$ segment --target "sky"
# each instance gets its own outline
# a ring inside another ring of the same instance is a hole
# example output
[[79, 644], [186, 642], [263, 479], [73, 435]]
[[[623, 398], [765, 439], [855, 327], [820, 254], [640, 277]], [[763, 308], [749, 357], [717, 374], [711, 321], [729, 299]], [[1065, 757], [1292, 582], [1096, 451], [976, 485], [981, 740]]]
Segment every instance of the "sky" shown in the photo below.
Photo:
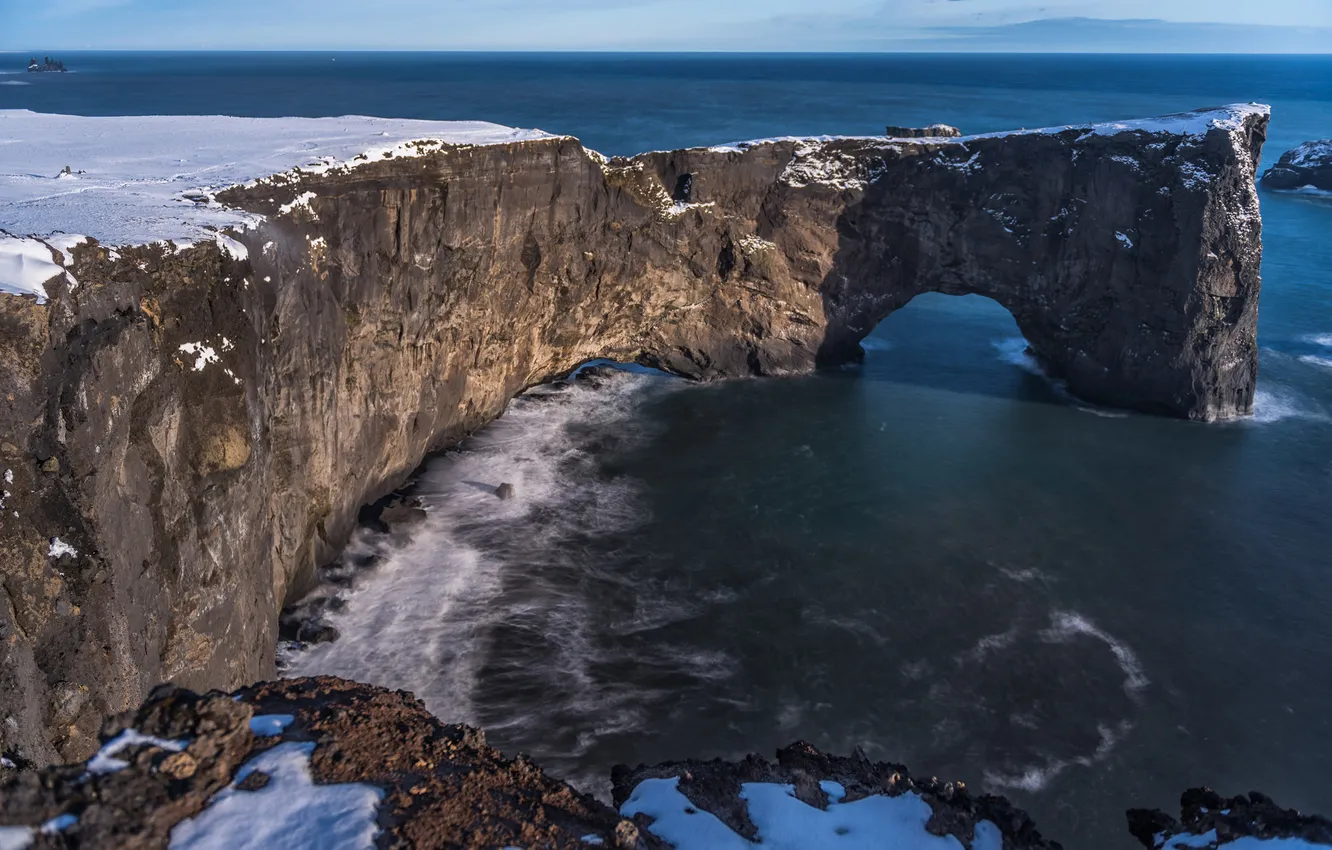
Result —
[[1332, 0], [882, 0], [224, 0], [0, 0], [0, 50], [41, 53], [67, 49], [266, 49], [887, 51], [908, 50], [1175, 52], [1332, 52]]

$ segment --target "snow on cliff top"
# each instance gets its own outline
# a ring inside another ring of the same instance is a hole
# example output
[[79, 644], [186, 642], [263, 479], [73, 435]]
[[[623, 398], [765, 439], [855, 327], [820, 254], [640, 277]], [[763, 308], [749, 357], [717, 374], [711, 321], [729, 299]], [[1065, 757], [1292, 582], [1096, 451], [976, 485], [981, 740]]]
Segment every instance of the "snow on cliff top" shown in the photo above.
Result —
[[910, 137], [904, 138], [869, 136], [778, 137], [741, 142], [710, 148], [715, 151], [737, 151], [767, 143], [796, 141], [819, 142], [830, 142], [844, 139], [870, 141], [889, 139], [895, 144], [945, 145], [964, 144], [973, 140], [1037, 134], [1057, 134], [1072, 130], [1080, 130], [1093, 135], [1117, 135], [1121, 133], [1138, 131], [1153, 134], [1201, 136], [1213, 129], [1232, 131], [1241, 129], [1245, 120], [1252, 115], [1269, 116], [1271, 109], [1268, 105], [1255, 103], [1229, 105], [1150, 118], [1108, 122], [1057, 126], [969, 135], [958, 137]]
[[27, 110], [0, 110], [0, 229], [15, 235], [83, 234], [110, 246], [164, 241], [191, 242], [214, 238], [207, 229], [243, 225], [256, 217], [212, 203], [196, 203], [183, 195], [199, 193], [201, 201], [211, 192], [299, 167], [308, 171], [323, 171], [348, 163], [362, 152], [377, 161], [386, 153], [408, 157], [417, 151], [405, 143], [427, 139], [448, 144], [489, 145], [548, 137], [540, 131], [515, 129], [484, 122], [449, 122], [348, 116], [335, 118], [244, 118], [211, 116], [87, 117], [35, 113]]

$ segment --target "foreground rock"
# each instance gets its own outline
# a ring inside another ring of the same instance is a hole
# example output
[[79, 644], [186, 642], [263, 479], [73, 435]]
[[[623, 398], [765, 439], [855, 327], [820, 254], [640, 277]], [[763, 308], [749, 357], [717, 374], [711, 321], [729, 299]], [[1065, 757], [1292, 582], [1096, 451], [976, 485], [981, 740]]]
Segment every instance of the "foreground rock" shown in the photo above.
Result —
[[1332, 193], [1332, 139], [1306, 142], [1282, 154], [1276, 165], [1266, 171], [1261, 178], [1264, 187], [1277, 190], [1298, 190], [1307, 188]]
[[[656, 848], [662, 845], [603, 804], [548, 776], [525, 758], [507, 759], [486, 745], [478, 730], [440, 723], [408, 694], [322, 678], [272, 683], [243, 690], [236, 697], [160, 688], [139, 710], [107, 721], [100, 757], [87, 764], [0, 774], [0, 840], [30, 838], [32, 848], [165, 848], [169, 840], [184, 846], [268, 847], [289, 850], [335, 846], [494, 848]], [[110, 744], [131, 729], [136, 743], [118, 750]]]
[[[584, 849], [597, 846], [627, 850], [721, 850], [759, 846], [839, 846], [984, 850], [1059, 850], [1060, 844], [1042, 837], [1026, 814], [998, 796], [972, 794], [960, 783], [912, 778], [904, 766], [824, 755], [803, 742], [778, 751], [775, 763], [754, 755], [737, 762], [691, 761], [613, 770], [614, 809], [561, 783], [521, 756], [510, 760], [488, 746], [478, 729], [441, 723], [409, 694], [325, 677], [260, 684], [228, 695], [160, 687], [140, 708], [106, 721], [98, 755], [86, 764], [19, 770], [0, 763], [0, 847], [17, 848], [278, 848], [296, 850], [339, 847]], [[1242, 838], [1302, 838], [1310, 846], [1332, 846], [1332, 823], [1281, 809], [1260, 795], [1229, 799], [1199, 789], [1185, 794], [1183, 823], [1157, 812], [1129, 811], [1130, 829], [1151, 850], [1167, 847], [1214, 848]]]
[[[320, 163], [228, 189], [155, 197], [150, 180], [84, 223], [141, 235], [169, 214], [185, 217], [196, 245], [107, 245], [77, 236], [0, 237], [0, 275], [31, 296], [0, 295], [0, 473], [5, 479], [0, 535], [0, 753], [42, 763], [89, 757], [102, 716], [135, 706], [156, 682], [226, 689], [272, 676], [280, 607], [312, 587], [317, 567], [337, 558], [365, 505], [390, 494], [431, 451], [449, 446], [496, 417], [514, 395], [599, 357], [638, 362], [697, 379], [794, 373], [855, 359], [874, 324], [924, 291], [986, 294], [1010, 309], [1036, 354], [1078, 394], [1105, 403], [1206, 421], [1251, 413], [1256, 375], [1261, 230], [1253, 172], [1268, 120], [1266, 108], [1237, 107], [1146, 121], [964, 138], [787, 140], [605, 160], [574, 140], [472, 127], [469, 144], [405, 143], [340, 164]], [[104, 120], [7, 112], [8, 156], [61, 156], [60, 142], [103, 134]], [[0, 207], [4, 220], [52, 229], [107, 193], [69, 190], [58, 204], [34, 198]], [[240, 118], [152, 119], [173, 121], [170, 135], [136, 137], [148, 147], [191, 133], [200, 140], [193, 163]], [[78, 165], [102, 172], [140, 159], [96, 161], [100, 148], [84, 150]], [[254, 230], [201, 232], [201, 222], [254, 219]], [[24, 148], [26, 121], [51, 131]]]
[[1163, 848], [1192, 848], [1196, 850], [1212, 850], [1243, 839], [1273, 841], [1273, 849], [1302, 850], [1299, 841], [1314, 847], [1332, 846], [1332, 821], [1319, 816], [1305, 815], [1295, 810], [1283, 809], [1262, 793], [1252, 792], [1248, 795], [1226, 798], [1205, 787], [1186, 791], [1180, 799], [1181, 816], [1178, 820], [1158, 810], [1132, 809], [1127, 814], [1130, 830], [1143, 846], [1152, 850]]
[[[774, 763], [753, 754], [740, 762], [686, 761], [634, 768], [617, 767], [612, 774], [614, 804], [623, 812], [642, 810], [655, 813], [660, 822], [647, 827], [669, 837], [672, 832], [671, 788], [680, 793], [674, 804], [685, 813], [685, 824], [699, 816], [683, 809], [695, 808], [714, 816], [731, 831], [751, 842], [801, 823], [810, 829], [810, 847], [820, 846], [817, 835], [824, 834], [823, 844], [833, 844], [840, 835], [856, 840], [860, 846], [877, 846], [863, 831], [866, 819], [847, 817], [848, 810], [867, 801], [883, 810], [883, 846], [921, 847], [928, 836], [953, 836], [972, 850], [1059, 850], [1060, 844], [1044, 839], [1026, 813], [995, 795], [972, 795], [963, 783], [913, 778], [903, 765], [870, 762], [862, 753], [852, 757], [827, 756], [804, 742], [779, 750]], [[899, 835], [885, 825], [899, 819], [912, 825]], [[766, 810], [774, 798], [784, 806], [779, 817]], [[903, 838], [902, 844], [887, 840], [891, 836]], [[771, 786], [790, 786], [775, 793]]]

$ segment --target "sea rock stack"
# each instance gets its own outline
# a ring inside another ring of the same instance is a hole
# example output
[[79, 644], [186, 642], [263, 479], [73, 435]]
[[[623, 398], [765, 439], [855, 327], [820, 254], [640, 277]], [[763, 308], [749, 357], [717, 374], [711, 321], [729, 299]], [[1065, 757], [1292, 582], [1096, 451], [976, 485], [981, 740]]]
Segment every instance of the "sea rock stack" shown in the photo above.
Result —
[[1332, 139], [1305, 142], [1293, 149], [1282, 154], [1277, 163], [1262, 175], [1263, 187], [1278, 190], [1297, 190], [1306, 188], [1332, 193]]
[[[922, 292], [987, 295], [1007, 307], [1038, 357], [1077, 395], [1105, 404], [1203, 421], [1250, 414], [1255, 390], [1261, 229], [1253, 172], [1269, 121], [1266, 107], [1236, 106], [1156, 119], [958, 138], [777, 140], [606, 159], [568, 137], [436, 123], [449, 140], [397, 141], [344, 160], [311, 159], [295, 136], [329, 137], [319, 119], [89, 118], [0, 111], [0, 131], [29, 121], [5, 155], [31, 173], [53, 173], [72, 157], [61, 142], [98, 136], [154, 150], [157, 157], [79, 154], [79, 165], [106, 177], [126, 162], [177, 161], [163, 146], [193, 135], [212, 151], [229, 132], [266, 149], [242, 153], [263, 169], [295, 150], [280, 172], [236, 173], [208, 206], [180, 201], [183, 187], [125, 176], [126, 194], [80, 192], [44, 202], [49, 186], [6, 185], [7, 198], [32, 190], [40, 197], [0, 206], [11, 233], [0, 237], [0, 472], [6, 480], [0, 535], [0, 714], [0, 752], [39, 764], [90, 757], [103, 716], [133, 708], [157, 682], [230, 689], [274, 674], [279, 610], [312, 587], [317, 567], [337, 559], [364, 506], [394, 492], [430, 452], [449, 447], [501, 414], [514, 395], [598, 358], [644, 364], [696, 379], [800, 373], [853, 360], [875, 324]], [[338, 139], [359, 121], [371, 132], [417, 132], [369, 119], [337, 119]], [[195, 222], [166, 243], [137, 241], [173, 221]], [[80, 205], [116, 200], [115, 213], [80, 216]]]

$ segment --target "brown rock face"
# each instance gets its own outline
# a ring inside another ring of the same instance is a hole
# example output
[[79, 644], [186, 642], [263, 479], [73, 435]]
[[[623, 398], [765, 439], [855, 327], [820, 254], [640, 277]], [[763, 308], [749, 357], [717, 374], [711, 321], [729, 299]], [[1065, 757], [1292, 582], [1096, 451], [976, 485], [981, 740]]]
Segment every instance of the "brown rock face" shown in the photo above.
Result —
[[[884, 317], [923, 291], [985, 294], [1009, 308], [1035, 351], [1072, 391], [1094, 401], [1210, 421], [1252, 411], [1261, 236], [1252, 176], [1267, 117], [1255, 111], [1202, 135], [1075, 130], [969, 139], [786, 141], [729, 149], [694, 149], [606, 161], [567, 137], [487, 147], [450, 147], [314, 176], [295, 173], [221, 194], [222, 201], [271, 216], [258, 230], [239, 234], [249, 258], [237, 260], [210, 242], [179, 252], [162, 245], [119, 249], [87, 243], [73, 249], [77, 290], [53, 279], [48, 306], [0, 295], [0, 467], [14, 474], [0, 522], [0, 753], [42, 763], [88, 756], [101, 716], [131, 708], [159, 681], [199, 688], [232, 687], [271, 676], [278, 612], [344, 544], [360, 508], [396, 488], [424, 458], [497, 417], [515, 394], [597, 357], [632, 360], [698, 379], [800, 372], [860, 356], [859, 341]], [[278, 208], [308, 191], [314, 200], [283, 215]], [[55, 536], [76, 553], [52, 557]]]
[[[625, 850], [652, 850], [665, 846], [603, 804], [546, 775], [526, 758], [508, 759], [486, 745], [482, 733], [468, 727], [442, 724], [410, 695], [325, 677], [266, 684], [230, 696], [161, 688], [139, 709], [108, 720], [102, 736], [107, 742], [127, 728], [156, 740], [124, 748], [115, 755], [125, 766], [105, 773], [82, 764], [19, 772], [0, 770], [0, 827], [36, 827], [66, 817], [61, 829], [33, 830], [33, 848], [166, 848], [174, 828], [218, 802], [215, 795], [231, 787], [241, 794], [263, 790], [274, 778], [260, 771], [246, 772], [241, 768], [257, 756], [285, 744], [307, 745], [309, 778], [319, 787], [359, 783], [380, 793], [375, 820], [377, 846], [490, 850], [510, 846], [551, 850], [598, 845]], [[253, 717], [262, 718], [254, 731], [249, 723]]]

